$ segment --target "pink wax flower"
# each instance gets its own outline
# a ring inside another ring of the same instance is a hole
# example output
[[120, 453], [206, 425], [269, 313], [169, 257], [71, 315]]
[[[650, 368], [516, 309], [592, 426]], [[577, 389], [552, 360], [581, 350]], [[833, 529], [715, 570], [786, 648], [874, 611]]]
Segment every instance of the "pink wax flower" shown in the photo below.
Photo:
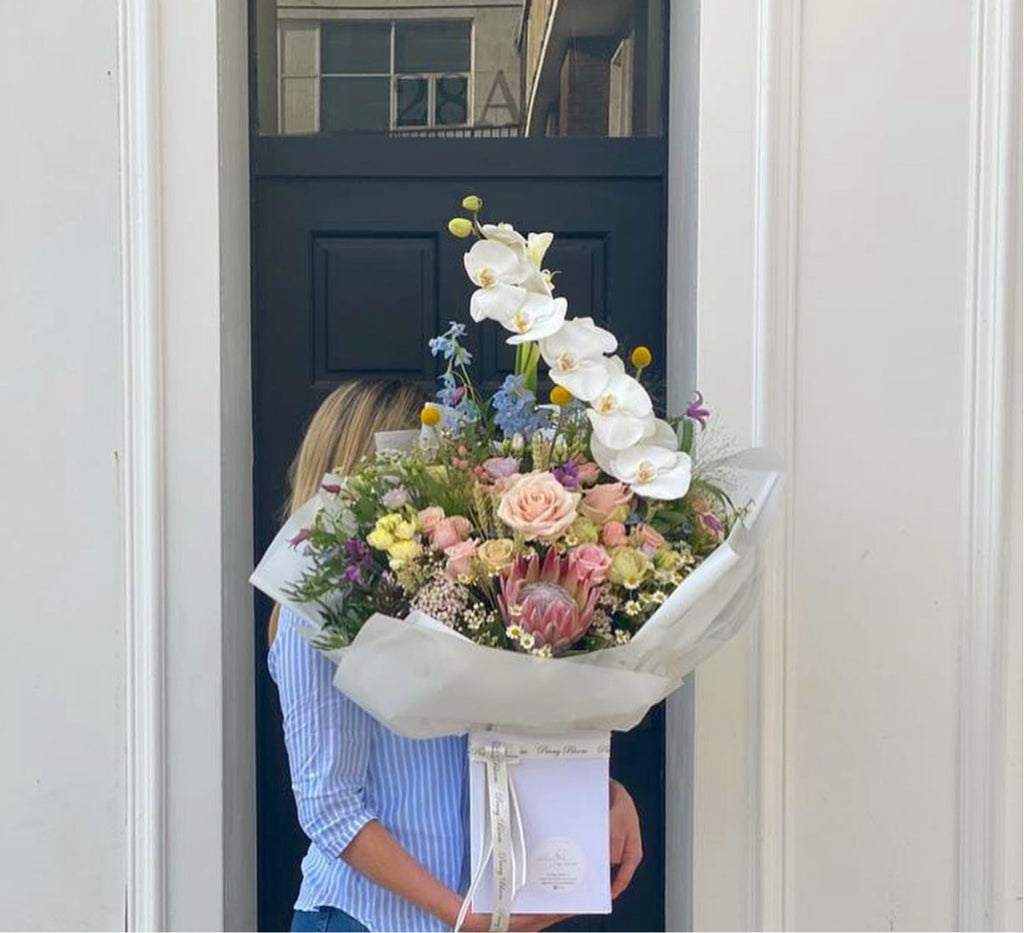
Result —
[[607, 578], [607, 572], [611, 562], [611, 557], [603, 547], [595, 544], [585, 544], [573, 548], [570, 552], [575, 559], [577, 568], [593, 584], [603, 583]]
[[436, 506], [432, 506], [422, 510], [418, 513], [418, 517], [420, 529], [426, 534], [431, 534], [439, 522], [445, 518], [445, 513], [443, 508]]
[[466, 518], [462, 516], [453, 516], [442, 519], [435, 525], [431, 534], [431, 543], [434, 548], [442, 551], [467, 539], [472, 531], [472, 523]]
[[607, 547], [616, 547], [623, 546], [628, 544], [628, 536], [624, 524], [618, 521], [610, 521], [602, 527], [601, 536], [601, 541]]
[[476, 555], [477, 543], [470, 538], [445, 548], [445, 554], [447, 558], [446, 571], [448, 575], [454, 579], [471, 574], [473, 561]]

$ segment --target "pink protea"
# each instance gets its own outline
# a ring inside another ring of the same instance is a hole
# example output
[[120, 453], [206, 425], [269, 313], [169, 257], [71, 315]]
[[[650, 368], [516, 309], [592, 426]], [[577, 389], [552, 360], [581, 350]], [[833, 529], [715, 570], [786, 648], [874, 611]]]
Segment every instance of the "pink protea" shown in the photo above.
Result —
[[522, 630], [533, 635], [537, 647], [549, 646], [553, 653], [569, 648], [587, 631], [591, 624], [595, 607], [600, 591], [573, 553], [560, 554], [551, 547], [542, 561], [537, 554], [518, 557], [502, 577], [499, 604], [506, 626], [518, 625]]

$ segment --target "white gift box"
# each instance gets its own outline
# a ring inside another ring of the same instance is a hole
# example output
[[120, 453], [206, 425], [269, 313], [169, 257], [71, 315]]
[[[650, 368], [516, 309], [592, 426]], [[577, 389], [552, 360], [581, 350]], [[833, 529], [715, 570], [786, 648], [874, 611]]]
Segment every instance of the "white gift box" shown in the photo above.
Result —
[[[581, 732], [552, 736], [526, 736], [488, 731], [469, 734], [471, 863], [473, 867], [472, 910], [483, 913], [495, 912], [495, 888], [512, 893], [511, 913], [607, 914], [611, 912], [609, 848], [609, 766], [610, 732]], [[512, 858], [498, 867], [503, 837]], [[505, 796], [508, 826], [501, 825], [501, 797]], [[492, 755], [495, 748], [505, 765], [493, 768]], [[507, 774], [507, 789], [499, 776], [503, 769]]]

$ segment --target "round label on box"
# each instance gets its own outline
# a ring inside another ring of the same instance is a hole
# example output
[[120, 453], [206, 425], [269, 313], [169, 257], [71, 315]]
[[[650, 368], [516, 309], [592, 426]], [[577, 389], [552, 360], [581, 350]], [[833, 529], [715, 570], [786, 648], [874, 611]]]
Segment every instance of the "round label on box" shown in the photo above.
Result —
[[584, 871], [584, 857], [579, 847], [572, 840], [564, 838], [553, 838], [545, 841], [532, 851], [529, 868], [529, 882], [553, 893], [565, 893], [577, 887], [582, 879]]

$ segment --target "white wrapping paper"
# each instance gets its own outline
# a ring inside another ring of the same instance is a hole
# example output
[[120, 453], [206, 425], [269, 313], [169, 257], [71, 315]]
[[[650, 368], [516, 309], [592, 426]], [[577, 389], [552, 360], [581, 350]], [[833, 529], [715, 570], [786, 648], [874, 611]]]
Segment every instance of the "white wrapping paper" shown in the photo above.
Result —
[[[436, 620], [416, 611], [403, 620], [375, 613], [348, 647], [328, 653], [337, 666], [335, 686], [394, 731], [409, 737], [429, 737], [493, 729], [520, 734], [556, 734], [587, 730], [629, 730], [641, 720], [650, 707], [678, 688], [682, 678], [732, 636], [754, 612], [758, 598], [758, 578], [769, 503], [781, 477], [777, 470], [735, 466], [730, 471], [729, 492], [737, 506], [749, 506], [726, 540], [685, 579], [627, 645], [549, 660], [477, 645]], [[315, 606], [292, 601], [285, 590], [301, 576], [307, 561], [301, 548], [288, 544], [325, 503], [314, 499], [296, 513], [279, 533], [250, 579], [259, 589], [309, 622], [308, 637], [315, 637], [321, 623]]]

